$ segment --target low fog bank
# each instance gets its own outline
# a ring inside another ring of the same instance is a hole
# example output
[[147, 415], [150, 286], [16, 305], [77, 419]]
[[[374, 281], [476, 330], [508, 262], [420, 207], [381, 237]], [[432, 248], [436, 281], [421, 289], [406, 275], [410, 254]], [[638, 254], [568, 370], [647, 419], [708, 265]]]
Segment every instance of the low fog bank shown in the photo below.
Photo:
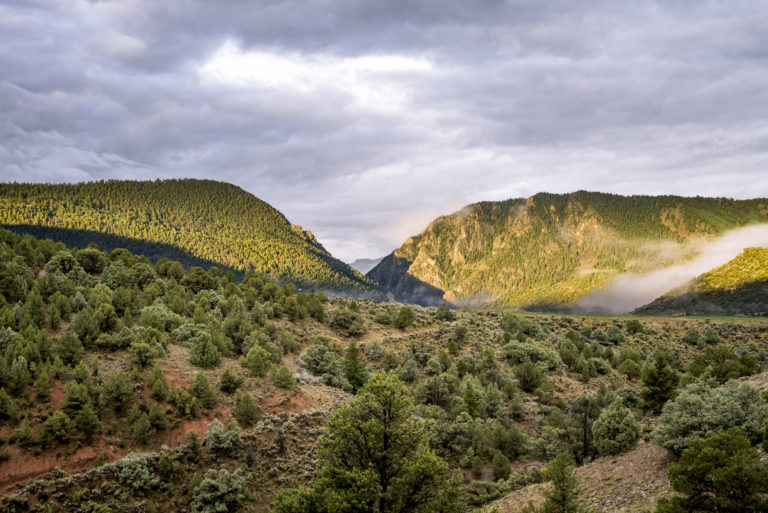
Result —
[[630, 273], [618, 276], [608, 287], [595, 291], [584, 297], [574, 309], [575, 312], [617, 314], [627, 313], [652, 301], [662, 295], [687, 283], [698, 276], [733, 259], [746, 247], [768, 246], [768, 223], [746, 227], [730, 231], [717, 240], [707, 243], [702, 243], [697, 246], [699, 255], [689, 262], [684, 264], [673, 266], [643, 274]]

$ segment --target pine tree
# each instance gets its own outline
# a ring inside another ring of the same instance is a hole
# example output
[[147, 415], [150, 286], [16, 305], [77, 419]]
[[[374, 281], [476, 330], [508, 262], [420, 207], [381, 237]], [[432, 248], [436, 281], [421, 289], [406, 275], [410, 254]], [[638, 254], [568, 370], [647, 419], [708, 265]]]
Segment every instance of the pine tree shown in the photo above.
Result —
[[211, 408], [216, 401], [216, 394], [214, 390], [211, 386], [207, 378], [203, 372], [199, 371], [196, 375], [189, 389], [190, 393], [196, 398], [204, 408]]
[[357, 345], [354, 341], [350, 341], [345, 354], [344, 362], [344, 366], [346, 377], [355, 392], [367, 382], [367, 370], [365, 364], [359, 360], [359, 350]]
[[654, 362], [643, 371], [643, 379], [645, 386], [642, 392], [643, 401], [644, 406], [649, 409], [660, 412], [664, 404], [670, 399], [674, 397], [675, 390], [679, 380], [679, 374], [668, 364], [666, 356], [662, 353], [657, 353], [654, 358]]

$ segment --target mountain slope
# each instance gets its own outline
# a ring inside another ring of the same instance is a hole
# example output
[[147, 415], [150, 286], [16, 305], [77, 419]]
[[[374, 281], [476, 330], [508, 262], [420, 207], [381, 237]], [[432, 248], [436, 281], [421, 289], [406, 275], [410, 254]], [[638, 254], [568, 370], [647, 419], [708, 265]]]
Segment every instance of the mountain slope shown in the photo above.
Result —
[[746, 249], [734, 259], [700, 276], [684, 287], [670, 292], [652, 302], [636, 310], [636, 313], [674, 315], [683, 314], [694, 315], [723, 314], [727, 315], [742, 314], [765, 314], [768, 310], [768, 248], [756, 247]]
[[382, 258], [367, 259], [367, 258], [356, 259], [355, 261], [348, 263], [349, 266], [358, 271], [362, 274], [366, 274], [383, 260], [383, 256]]
[[485, 302], [524, 307], [566, 306], [593, 289], [607, 284], [614, 275], [625, 272], [642, 272], [683, 261], [693, 256], [693, 249], [687, 242], [694, 239], [716, 235], [733, 228], [768, 221], [768, 199], [736, 201], [722, 198], [691, 198], [672, 196], [624, 196], [581, 191], [564, 195], [541, 193], [530, 198], [473, 204], [453, 214], [436, 219], [420, 234], [409, 239], [367, 275], [402, 299], [430, 304], [444, 300], [460, 304]]
[[[0, 224], [41, 236], [55, 238], [71, 245], [80, 245], [81, 240], [94, 240], [93, 234], [103, 234], [115, 238], [122, 248], [122, 237], [139, 243], [164, 245], [188, 254], [189, 258], [183, 259], [176, 255], [167, 255], [184, 263], [199, 265], [196, 259], [242, 271], [253, 269], [280, 279], [318, 287], [367, 290], [375, 288], [369, 280], [329, 254], [310, 232], [290, 223], [279, 211], [245, 191], [230, 184], [206, 180], [167, 180], [163, 181], [113, 181], [72, 184], [0, 184]], [[154, 249], [146, 252], [159, 257], [164, 249]], [[99, 242], [110, 243], [111, 239], [100, 238]]]

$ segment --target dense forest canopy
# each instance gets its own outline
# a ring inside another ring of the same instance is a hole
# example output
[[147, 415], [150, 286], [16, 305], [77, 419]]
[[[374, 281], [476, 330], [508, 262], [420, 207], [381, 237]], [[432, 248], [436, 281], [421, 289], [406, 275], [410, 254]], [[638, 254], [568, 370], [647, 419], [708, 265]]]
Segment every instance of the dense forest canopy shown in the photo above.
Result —
[[[0, 224], [31, 232], [39, 236], [55, 237], [71, 246], [80, 245], [90, 235], [81, 232], [102, 233], [121, 238], [131, 238], [136, 251], [156, 254], [161, 253], [154, 246], [159, 244], [180, 250], [180, 254], [174, 255], [186, 265], [200, 265], [201, 261], [241, 271], [253, 270], [265, 273], [277, 279], [304, 285], [339, 290], [376, 290], [372, 282], [328, 253], [310, 232], [290, 223], [281, 213], [263, 201], [235, 186], [217, 181], [189, 180], [126, 181], [106, 181], [72, 184], [0, 184]], [[40, 231], [41, 227], [58, 230]], [[184, 260], [184, 252], [190, 257]]]

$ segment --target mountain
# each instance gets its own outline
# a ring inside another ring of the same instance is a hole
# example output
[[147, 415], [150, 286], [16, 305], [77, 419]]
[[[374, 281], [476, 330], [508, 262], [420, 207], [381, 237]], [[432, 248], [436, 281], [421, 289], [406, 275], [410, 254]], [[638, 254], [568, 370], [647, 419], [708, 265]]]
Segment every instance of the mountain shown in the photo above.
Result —
[[355, 261], [348, 263], [349, 266], [361, 273], [365, 274], [378, 265], [382, 261], [384, 257], [379, 258], [371, 259], [356, 259]]
[[688, 260], [696, 254], [691, 241], [717, 235], [729, 229], [768, 221], [768, 199], [736, 200], [731, 199], [669, 196], [626, 196], [580, 191], [569, 194], [541, 193], [526, 199], [476, 203], [452, 214], [435, 219], [422, 233], [407, 240], [366, 275], [403, 300], [431, 304], [446, 301], [460, 305], [485, 303], [539, 309], [557, 308], [572, 304], [580, 297], [594, 289], [608, 284], [613, 276], [626, 272], [643, 272]]
[[637, 309], [634, 313], [660, 315], [709, 315], [768, 314], [768, 248], [762, 247], [744, 249], [741, 254], [727, 263], [700, 276], [685, 286], [668, 293], [649, 304]]
[[106, 181], [72, 184], [0, 184], [0, 224], [14, 231], [57, 240], [79, 248], [95, 241], [103, 250], [123, 247], [156, 260], [164, 256], [188, 265], [218, 265], [238, 271], [257, 270], [283, 281], [291, 281], [301, 285], [339, 290], [354, 289], [368, 291], [376, 288], [371, 281], [328, 253], [310, 232], [290, 223], [281, 213], [267, 203], [233, 185], [216, 181], [187, 179], [154, 181]]

